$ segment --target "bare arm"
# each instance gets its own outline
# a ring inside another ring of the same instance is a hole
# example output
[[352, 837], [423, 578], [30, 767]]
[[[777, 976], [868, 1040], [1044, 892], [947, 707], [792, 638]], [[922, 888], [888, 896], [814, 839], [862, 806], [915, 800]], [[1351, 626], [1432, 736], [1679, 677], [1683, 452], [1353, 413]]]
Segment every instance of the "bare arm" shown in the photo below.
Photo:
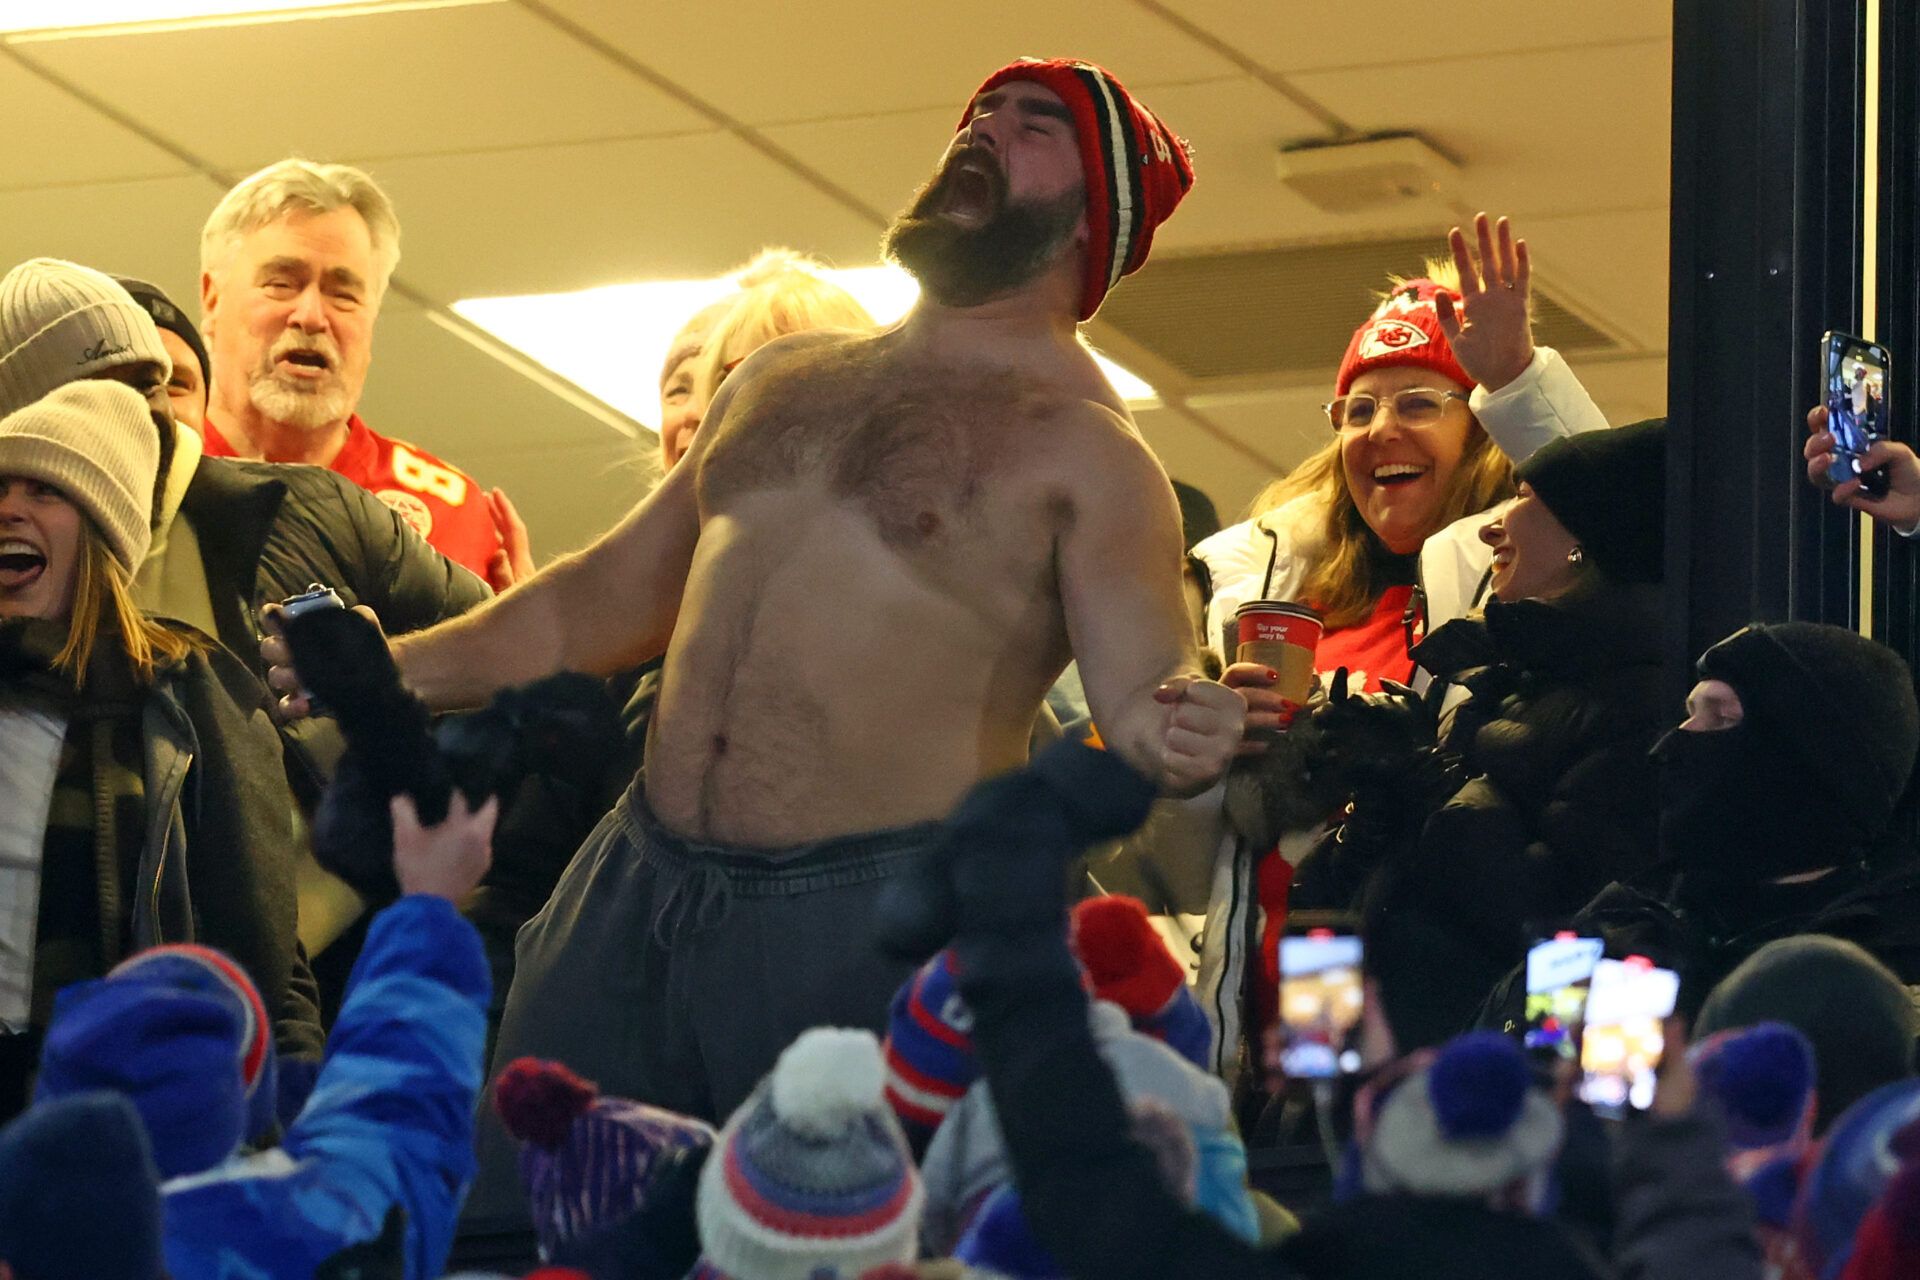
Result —
[[1240, 741], [1247, 706], [1239, 694], [1201, 676], [1180, 581], [1182, 546], [1178, 507], [1165, 474], [1142, 442], [1116, 424], [1099, 423], [1075, 458], [1071, 521], [1058, 540], [1059, 583], [1072, 650], [1079, 664], [1095, 724], [1105, 744], [1170, 792], [1188, 794], [1204, 789], [1224, 772]]
[[694, 459], [690, 456], [609, 532], [582, 551], [563, 557], [466, 616], [392, 641], [395, 659], [406, 682], [436, 711], [480, 705], [494, 692], [565, 670], [607, 675], [661, 653], [673, 629], [699, 530]]

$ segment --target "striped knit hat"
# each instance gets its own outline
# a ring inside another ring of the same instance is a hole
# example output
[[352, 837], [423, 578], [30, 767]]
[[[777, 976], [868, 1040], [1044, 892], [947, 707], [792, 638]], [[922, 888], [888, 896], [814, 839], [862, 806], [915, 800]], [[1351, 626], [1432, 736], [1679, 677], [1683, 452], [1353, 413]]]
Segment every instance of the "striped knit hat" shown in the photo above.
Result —
[[145, 1120], [157, 1165], [165, 1178], [200, 1172], [227, 1157], [245, 1142], [266, 1137], [276, 1123], [277, 1078], [271, 1021], [258, 990], [243, 968], [222, 952], [191, 944], [172, 944], [137, 953], [98, 980], [74, 984], [59, 992], [43, 1049], [35, 1102], [103, 1088], [127, 1095]]
[[1020, 59], [990, 75], [975, 93], [958, 127], [964, 128], [972, 117], [972, 103], [994, 88], [1012, 81], [1034, 81], [1057, 93], [1073, 115], [1086, 177], [1089, 242], [1087, 272], [1078, 314], [1081, 321], [1092, 318], [1108, 291], [1124, 276], [1138, 270], [1148, 258], [1155, 229], [1171, 215], [1194, 181], [1190, 146], [1135, 100], [1112, 74], [1089, 62], [1063, 59]]
[[938, 953], [904, 983], [892, 1000], [884, 1052], [886, 1067], [885, 1096], [916, 1148], [923, 1149], [949, 1111], [979, 1075], [970, 1034], [971, 1018], [957, 990], [951, 950]]
[[572, 1262], [601, 1236], [643, 1207], [674, 1152], [710, 1147], [714, 1130], [699, 1120], [626, 1099], [599, 1096], [597, 1087], [558, 1063], [523, 1056], [508, 1065], [494, 1084], [494, 1105], [508, 1131], [523, 1144], [518, 1165], [529, 1200], [543, 1260]]
[[848, 1280], [884, 1263], [914, 1260], [925, 1193], [898, 1125], [883, 1098], [884, 1067], [877, 1039], [867, 1031], [814, 1027], [783, 1052], [770, 1075], [730, 1118], [702, 1172], [696, 1208], [704, 1254], [697, 1275], [732, 1277], [736, 1280]]

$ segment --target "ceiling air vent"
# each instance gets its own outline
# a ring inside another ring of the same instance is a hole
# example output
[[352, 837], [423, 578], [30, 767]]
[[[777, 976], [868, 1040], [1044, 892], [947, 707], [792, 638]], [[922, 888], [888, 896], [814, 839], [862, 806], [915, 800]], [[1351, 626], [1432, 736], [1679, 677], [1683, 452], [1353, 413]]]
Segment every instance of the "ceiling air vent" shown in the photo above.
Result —
[[[1389, 274], [1421, 275], [1426, 255], [1444, 250], [1441, 237], [1428, 235], [1395, 240], [1276, 248], [1157, 258], [1114, 291], [1101, 308], [1098, 320], [1167, 363], [1201, 392], [1212, 382], [1244, 387], [1266, 382], [1293, 383], [1332, 376], [1356, 327], [1366, 316]], [[1597, 352], [1617, 349], [1614, 340], [1535, 285], [1536, 340], [1566, 352]]]

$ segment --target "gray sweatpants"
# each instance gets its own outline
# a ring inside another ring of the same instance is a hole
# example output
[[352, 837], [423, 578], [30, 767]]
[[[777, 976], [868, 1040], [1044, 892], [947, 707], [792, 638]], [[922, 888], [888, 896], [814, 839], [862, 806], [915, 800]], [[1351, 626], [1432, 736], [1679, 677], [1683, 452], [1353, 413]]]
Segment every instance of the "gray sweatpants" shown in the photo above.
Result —
[[[671, 833], [652, 816], [637, 780], [574, 856], [547, 904], [517, 935], [515, 969], [489, 1077], [523, 1054], [559, 1059], [611, 1095], [628, 1097], [720, 1122], [744, 1099], [801, 1031], [821, 1024], [884, 1030], [890, 998], [912, 968], [881, 956], [872, 943], [871, 911], [884, 883], [934, 841], [939, 827], [932, 823], [774, 850], [695, 843]], [[469, 1224], [525, 1220], [513, 1142], [483, 1099], [478, 1132], [481, 1167], [464, 1216]]]

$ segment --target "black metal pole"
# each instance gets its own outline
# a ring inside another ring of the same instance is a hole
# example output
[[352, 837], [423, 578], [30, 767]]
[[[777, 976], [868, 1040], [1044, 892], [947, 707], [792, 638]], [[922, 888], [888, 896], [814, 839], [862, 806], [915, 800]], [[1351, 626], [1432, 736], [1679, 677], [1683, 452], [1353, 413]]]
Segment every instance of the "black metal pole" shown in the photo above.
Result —
[[1817, 345], [1823, 329], [1857, 326], [1859, 313], [1862, 6], [1833, 0], [1675, 0], [1669, 412], [1672, 430], [1668, 496], [1669, 677], [1677, 695], [1690, 685], [1691, 662], [1704, 648], [1748, 621], [1806, 618], [1847, 624], [1858, 614], [1853, 523], [1806, 482], [1800, 461], [1805, 412], [1818, 401]]
[[[1877, 280], [1876, 337], [1890, 351], [1890, 394], [1896, 412], [1889, 428], [1909, 444], [1916, 443], [1915, 421], [1920, 421], [1920, 0], [1880, 0], [1879, 215], [1877, 221]], [[1882, 531], [1876, 538], [1874, 633], [1914, 665], [1920, 648], [1920, 549]]]

